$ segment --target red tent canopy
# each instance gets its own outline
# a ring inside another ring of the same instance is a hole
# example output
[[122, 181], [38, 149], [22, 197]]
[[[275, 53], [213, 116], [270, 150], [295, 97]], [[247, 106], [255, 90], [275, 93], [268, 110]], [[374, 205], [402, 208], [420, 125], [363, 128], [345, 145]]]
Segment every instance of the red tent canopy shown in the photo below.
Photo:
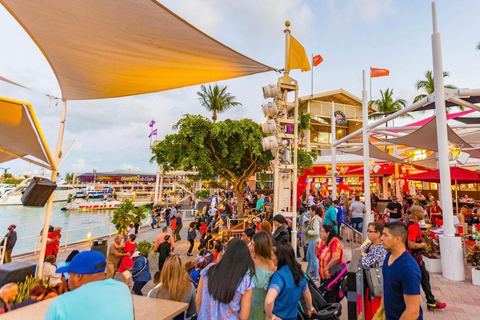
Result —
[[[459, 184], [480, 182], [479, 174], [477, 172], [465, 169], [458, 167], [450, 167], [451, 183], [457, 183]], [[440, 183], [440, 173], [438, 169], [437, 170], [429, 171], [416, 174], [412, 175], [404, 176], [403, 179], [412, 180], [416, 180], [426, 182], [433, 182]]]

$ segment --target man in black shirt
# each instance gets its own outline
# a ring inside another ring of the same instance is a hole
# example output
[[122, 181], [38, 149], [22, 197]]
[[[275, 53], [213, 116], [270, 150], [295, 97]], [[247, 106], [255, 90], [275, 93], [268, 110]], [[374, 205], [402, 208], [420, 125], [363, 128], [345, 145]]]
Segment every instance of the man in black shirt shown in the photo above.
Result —
[[387, 212], [389, 213], [390, 219], [391, 222], [395, 222], [403, 216], [403, 210], [402, 206], [398, 201], [397, 197], [396, 196], [392, 196], [392, 200], [391, 202], [387, 204], [386, 211]]

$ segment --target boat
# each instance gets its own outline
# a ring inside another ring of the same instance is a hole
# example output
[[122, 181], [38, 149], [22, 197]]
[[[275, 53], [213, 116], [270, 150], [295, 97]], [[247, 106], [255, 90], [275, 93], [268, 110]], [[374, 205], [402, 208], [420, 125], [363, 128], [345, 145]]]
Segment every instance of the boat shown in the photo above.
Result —
[[[7, 192], [2, 196], [0, 198], [0, 205], [22, 205], [21, 198], [25, 190], [31, 182], [33, 178], [28, 178], [23, 181], [15, 188]], [[70, 185], [62, 183], [58, 185], [53, 193], [53, 201], [56, 202], [66, 201], [75, 195], [76, 191], [74, 187]]]
[[76, 192], [75, 197], [78, 198], [85, 198], [88, 194], [88, 198], [103, 198], [105, 194], [106, 195], [111, 195], [112, 193], [113, 188], [108, 186], [93, 186], [89, 185], [89, 186], [80, 187], [82, 188]]
[[64, 211], [75, 210], [85, 211], [94, 210], [109, 210], [118, 208], [122, 203], [122, 202], [114, 200], [106, 201], [90, 201], [78, 199], [74, 201], [66, 204], [60, 209]]

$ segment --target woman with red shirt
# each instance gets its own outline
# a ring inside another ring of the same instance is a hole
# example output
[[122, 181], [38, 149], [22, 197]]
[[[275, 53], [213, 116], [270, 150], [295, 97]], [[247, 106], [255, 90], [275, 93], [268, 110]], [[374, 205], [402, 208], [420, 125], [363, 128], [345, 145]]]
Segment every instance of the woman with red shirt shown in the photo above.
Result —
[[437, 220], [441, 220], [443, 219], [442, 214], [442, 210], [435, 199], [434, 198], [431, 202], [430, 209], [430, 219], [432, 224], [437, 225]]
[[136, 238], [137, 237], [133, 234], [128, 236], [127, 241], [123, 244], [125, 245], [124, 250], [125, 253], [129, 253], [129, 255], [123, 257], [121, 261], [120, 265], [117, 272], [121, 273], [124, 280], [126, 284], [130, 287], [129, 279], [131, 275], [132, 274], [125, 273], [127, 274], [123, 273], [128, 270], [129, 271], [132, 269], [134, 262], [132, 258], [131, 258], [135, 250], [137, 245], [138, 244], [134, 242]]
[[333, 225], [329, 224], [324, 224], [326, 225], [322, 225], [320, 234], [322, 240], [320, 243], [316, 252], [316, 255], [319, 260], [319, 275], [322, 280], [329, 279], [331, 276], [331, 268], [336, 265], [343, 263], [343, 249], [341, 243], [336, 234]]

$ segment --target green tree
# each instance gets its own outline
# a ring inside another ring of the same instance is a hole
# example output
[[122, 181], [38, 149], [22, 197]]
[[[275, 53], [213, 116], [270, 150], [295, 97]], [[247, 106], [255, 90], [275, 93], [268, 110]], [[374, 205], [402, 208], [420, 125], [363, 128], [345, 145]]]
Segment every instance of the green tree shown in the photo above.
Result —
[[67, 171], [65, 178], [66, 183], [73, 183], [73, 179], [74, 173], [68, 173]]
[[197, 92], [201, 105], [207, 109], [208, 111], [213, 112], [212, 119], [213, 123], [215, 123], [217, 119], [217, 113], [222, 113], [236, 106], [241, 105], [241, 103], [234, 101], [236, 96], [232, 96], [230, 93], [226, 92], [227, 86], [223, 87], [219, 87], [216, 83], [213, 88], [210, 84], [208, 87], [201, 85], [201, 90]]
[[[431, 70], [427, 70], [425, 74], [425, 80], [421, 80], [416, 83], [416, 89], [418, 90], [422, 90], [427, 93], [425, 94], [420, 94], [415, 97], [413, 102], [415, 103], [428, 95], [432, 94], [435, 90], [434, 85], [434, 79], [433, 74]], [[451, 89], [455, 89], [457, 88], [453, 85], [444, 85], [445, 88]], [[443, 77], [447, 77], [449, 76], [449, 72], [448, 71], [444, 71], [443, 73]], [[463, 109], [463, 107], [459, 109]]]
[[151, 159], [164, 166], [165, 170], [175, 169], [194, 170], [198, 172], [198, 179], [207, 180], [216, 178], [225, 179], [233, 185], [233, 191], [237, 197], [239, 215], [243, 216], [243, 199], [242, 194], [245, 183], [249, 177], [268, 168], [270, 160], [273, 158], [270, 152], [263, 152], [261, 144], [261, 140], [264, 136], [260, 125], [249, 119], [235, 120], [228, 119], [224, 121], [213, 123], [206, 118], [199, 115], [191, 115], [187, 114], [172, 127], [178, 133], [165, 136], [164, 140], [157, 144], [152, 151], [154, 155]]
[[[407, 104], [406, 100], [402, 99], [393, 100], [393, 89], [387, 88], [385, 92], [380, 89], [381, 98], [376, 100], [369, 100], [369, 106], [373, 106], [377, 108], [378, 111], [369, 115], [369, 119], [378, 119], [405, 108]], [[401, 117], [411, 117], [410, 115], [406, 114]]]
[[120, 235], [125, 236], [128, 230], [128, 227], [139, 219], [141, 224], [141, 219], [145, 219], [145, 208], [139, 209], [143, 207], [135, 208], [133, 203], [130, 199], [126, 199], [114, 212], [113, 215], [112, 222]]
[[305, 136], [305, 132], [312, 129], [311, 121], [312, 117], [310, 113], [304, 113], [304, 112], [300, 110], [299, 113], [299, 119], [298, 130], [300, 134], [301, 141], [300, 146], [304, 140]]

